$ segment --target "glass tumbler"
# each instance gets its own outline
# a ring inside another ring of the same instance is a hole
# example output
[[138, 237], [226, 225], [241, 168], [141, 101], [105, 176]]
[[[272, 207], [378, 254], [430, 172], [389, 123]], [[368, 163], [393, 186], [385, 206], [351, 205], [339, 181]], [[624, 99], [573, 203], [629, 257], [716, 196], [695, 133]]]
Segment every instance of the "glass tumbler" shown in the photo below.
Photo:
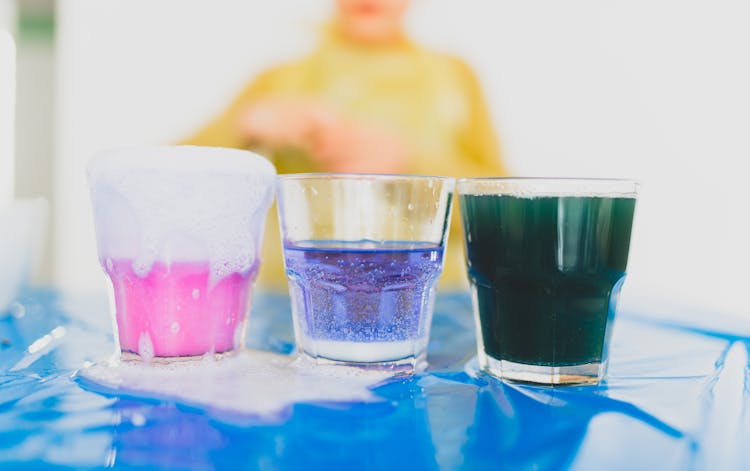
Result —
[[443, 252], [448, 232], [454, 182], [452, 178], [400, 175], [313, 174], [279, 175], [277, 192], [286, 270], [289, 282], [296, 342], [301, 353], [321, 363], [341, 363], [371, 368], [411, 372], [424, 366], [435, 294], [435, 286], [443, 267]]
[[88, 176], [100, 262], [111, 282], [117, 338], [123, 359], [170, 359], [227, 353], [243, 345], [254, 280], [259, 267], [259, 253], [266, 214], [272, 201], [275, 169], [266, 159], [246, 151], [190, 146], [175, 146], [110, 151], [97, 154], [88, 164]]
[[633, 181], [594, 179], [549, 179], [498, 178], [494, 179], [463, 179], [457, 182], [464, 228], [468, 275], [472, 290], [477, 330], [479, 364], [488, 373], [503, 379], [545, 384], [599, 383], [606, 370], [608, 345], [618, 298], [625, 277], [638, 185]]

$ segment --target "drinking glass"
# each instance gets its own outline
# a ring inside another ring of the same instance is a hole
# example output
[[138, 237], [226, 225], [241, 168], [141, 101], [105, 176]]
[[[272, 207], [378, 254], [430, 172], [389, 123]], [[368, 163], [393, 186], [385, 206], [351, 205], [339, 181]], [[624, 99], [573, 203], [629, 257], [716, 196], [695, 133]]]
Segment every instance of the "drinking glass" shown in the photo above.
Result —
[[618, 297], [624, 281], [638, 186], [636, 182], [623, 180], [587, 179], [488, 178], [459, 180], [458, 189], [464, 228], [468, 275], [472, 291], [477, 330], [479, 365], [489, 373], [502, 379], [545, 384], [599, 383], [606, 370], [607, 353]]
[[443, 267], [443, 251], [447, 239], [454, 182], [452, 178], [399, 175], [298, 174], [279, 176], [277, 191], [286, 269], [289, 282], [296, 342], [301, 353], [321, 363], [343, 363], [378, 369], [409, 371], [424, 366], [435, 294], [435, 286]]
[[228, 353], [244, 344], [246, 321], [252, 297], [252, 288], [259, 266], [259, 253], [266, 213], [272, 201], [275, 169], [266, 159], [246, 151], [190, 146], [175, 146], [110, 151], [97, 154], [88, 164], [88, 176], [100, 263], [111, 281], [117, 337], [123, 358], [164, 359]]

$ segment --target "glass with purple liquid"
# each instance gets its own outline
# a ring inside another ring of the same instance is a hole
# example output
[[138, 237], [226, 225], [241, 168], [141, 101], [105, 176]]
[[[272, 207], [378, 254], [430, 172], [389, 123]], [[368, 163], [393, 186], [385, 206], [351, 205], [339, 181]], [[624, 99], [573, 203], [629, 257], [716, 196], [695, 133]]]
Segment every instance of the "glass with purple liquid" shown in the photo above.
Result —
[[455, 181], [450, 178], [399, 175], [316, 174], [280, 175], [277, 191], [287, 277], [289, 282], [296, 342], [300, 353], [322, 363], [342, 363], [370, 368], [411, 372], [424, 366], [437, 281], [443, 269], [443, 251], [446, 242]]

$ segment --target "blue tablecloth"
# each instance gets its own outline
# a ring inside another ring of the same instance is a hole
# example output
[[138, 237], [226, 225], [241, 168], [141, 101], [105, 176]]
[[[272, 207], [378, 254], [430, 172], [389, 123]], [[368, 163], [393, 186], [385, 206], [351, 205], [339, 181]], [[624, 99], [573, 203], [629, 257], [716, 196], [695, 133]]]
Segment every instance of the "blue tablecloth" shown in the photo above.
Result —
[[[621, 313], [618, 317], [611, 352], [610, 376], [598, 387], [548, 388], [509, 384], [468, 373], [475, 351], [473, 326], [469, 298], [462, 294], [443, 295], [438, 298], [429, 351], [430, 370], [410, 379], [398, 379], [375, 390], [385, 401], [362, 404], [296, 404], [284, 423], [227, 423], [195, 408], [169, 402], [102, 395], [83, 389], [71, 375], [87, 361], [99, 361], [113, 351], [107, 307], [99, 303], [70, 304], [53, 291], [29, 291], [12, 311], [0, 319], [0, 470], [48, 467], [74, 468], [267, 469], [448, 469], [501, 469], [538, 470], [567, 469], [750, 470], [750, 369], [748, 365], [749, 325], [716, 321], [708, 311], [659, 318], [645, 311]], [[288, 303], [284, 296], [265, 295], [257, 298], [250, 324], [250, 346], [285, 353], [293, 351]]]

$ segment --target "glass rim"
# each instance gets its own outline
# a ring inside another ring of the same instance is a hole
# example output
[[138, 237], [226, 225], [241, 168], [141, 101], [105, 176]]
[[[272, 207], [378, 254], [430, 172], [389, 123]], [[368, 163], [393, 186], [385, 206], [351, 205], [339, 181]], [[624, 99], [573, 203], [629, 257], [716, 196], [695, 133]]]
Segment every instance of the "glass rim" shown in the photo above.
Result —
[[295, 173], [279, 174], [276, 176], [278, 180], [288, 181], [326, 179], [339, 180], [432, 180], [439, 180], [449, 182], [458, 180], [454, 177], [417, 174], [402, 174], [355, 173], [321, 172], [312, 172], [310, 173]]
[[475, 177], [457, 179], [457, 189], [460, 194], [477, 195], [504, 195], [525, 197], [540, 196], [605, 196], [637, 198], [641, 184], [638, 180], [622, 178], [571, 177]]
[[253, 151], [242, 149], [213, 146], [179, 145], [136, 145], [104, 148], [93, 153], [87, 161], [86, 170], [89, 178], [108, 175], [122, 171], [155, 172], [166, 174], [204, 174], [214, 176], [228, 176], [256, 174], [272, 177], [276, 175], [276, 168], [267, 158]]

